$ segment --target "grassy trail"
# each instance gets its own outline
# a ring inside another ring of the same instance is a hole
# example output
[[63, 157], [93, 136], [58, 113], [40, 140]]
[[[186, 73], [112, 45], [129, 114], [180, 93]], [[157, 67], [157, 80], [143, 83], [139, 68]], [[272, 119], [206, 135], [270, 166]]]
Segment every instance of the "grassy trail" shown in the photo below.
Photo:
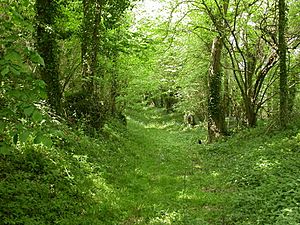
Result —
[[228, 197], [221, 173], [216, 165], [215, 158], [202, 152], [204, 146], [197, 144], [197, 138], [205, 135], [204, 131], [183, 129], [174, 120], [153, 114], [147, 117], [149, 118], [129, 119], [128, 124], [128, 138], [124, 147], [126, 149], [127, 155], [120, 162], [115, 182], [120, 187], [120, 202], [126, 213], [125, 218], [121, 224], [191, 224], [195, 225], [216, 224], [226, 224], [225, 211], [224, 206]]

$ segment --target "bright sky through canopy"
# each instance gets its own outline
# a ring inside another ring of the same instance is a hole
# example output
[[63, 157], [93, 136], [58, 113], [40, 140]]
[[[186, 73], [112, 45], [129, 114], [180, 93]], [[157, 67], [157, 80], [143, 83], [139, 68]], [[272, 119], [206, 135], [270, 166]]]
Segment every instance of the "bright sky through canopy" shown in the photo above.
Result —
[[[180, 5], [175, 8], [177, 9], [173, 11], [171, 15], [172, 8], [172, 4], [173, 2], [169, 0], [167, 0], [163, 2], [160, 0], [142, 0], [144, 1], [137, 2], [132, 12], [133, 12], [135, 24], [132, 28], [135, 30], [139, 27], [139, 24], [142, 24], [147, 21], [152, 21], [153, 24], [162, 24], [160, 23], [169, 21], [171, 24], [175, 24], [178, 20], [182, 23], [187, 23], [189, 20], [187, 16], [186, 17], [185, 12], [187, 9], [187, 5], [183, 4]], [[170, 16], [172, 17], [170, 21]]]
[[164, 6], [165, 8], [166, 4], [156, 0], [145, 0], [138, 2], [133, 10], [133, 12], [136, 18], [136, 20], [147, 19], [153, 20], [160, 16], [166, 17], [167, 19], [167, 13], [165, 9], [164, 11]]

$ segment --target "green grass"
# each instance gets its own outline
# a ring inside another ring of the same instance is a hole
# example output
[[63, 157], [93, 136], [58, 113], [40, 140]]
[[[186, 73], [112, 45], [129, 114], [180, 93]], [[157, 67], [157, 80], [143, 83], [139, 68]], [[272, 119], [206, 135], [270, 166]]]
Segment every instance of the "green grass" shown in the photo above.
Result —
[[125, 158], [128, 164], [118, 177], [115, 184], [123, 188], [121, 194], [122, 203], [127, 210], [127, 218], [119, 224], [220, 224], [227, 219], [225, 218], [226, 210], [226, 204], [230, 190], [223, 182], [222, 174], [216, 171], [206, 167], [207, 162], [199, 157], [199, 152], [204, 151], [205, 145], [198, 145], [198, 138], [205, 138], [205, 132], [202, 128], [194, 129], [188, 129], [182, 125], [182, 121], [175, 115], [168, 115], [158, 110], [149, 111], [137, 113], [130, 112], [132, 117], [128, 122], [128, 137], [125, 145], [125, 149], [135, 156], [135, 160]]
[[297, 124], [285, 132], [269, 131], [263, 127], [244, 131], [214, 144], [198, 144], [198, 139], [205, 140], [206, 135], [205, 126], [190, 128], [183, 125], [181, 116], [165, 113], [161, 110], [153, 109], [141, 109], [137, 111], [128, 111], [128, 124], [127, 129], [114, 122], [104, 128], [101, 135], [93, 138], [86, 136], [83, 132], [70, 129], [66, 125], [50, 126], [49, 131], [52, 135], [53, 147], [35, 143], [30, 138], [24, 143], [16, 143], [9, 154], [0, 154], [0, 216], [2, 224], [89, 224], [128, 225], [132, 224], [151, 225], [170, 224], [174, 225], [267, 224], [300, 224], [300, 192], [299, 165], [300, 133]]

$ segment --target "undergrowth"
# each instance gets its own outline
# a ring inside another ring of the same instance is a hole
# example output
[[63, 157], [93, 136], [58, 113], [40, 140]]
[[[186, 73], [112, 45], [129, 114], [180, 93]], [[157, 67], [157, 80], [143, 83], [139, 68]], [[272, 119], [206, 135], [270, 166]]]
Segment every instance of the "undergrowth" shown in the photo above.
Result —
[[[117, 153], [118, 144], [114, 140], [119, 138], [109, 131], [109, 127], [101, 134], [109, 133], [106, 140], [99, 136], [96, 138], [92, 138], [86, 135], [83, 131], [76, 129], [72, 129], [61, 123], [56, 122], [44, 124], [44, 128], [50, 135], [49, 143], [41, 142], [36, 142], [36, 137], [29, 134], [25, 142], [19, 138], [13, 141], [8, 151], [1, 151], [0, 158], [0, 212], [1, 224], [116, 224], [120, 213], [117, 202], [116, 193], [112, 186], [105, 180], [104, 176], [110, 168], [109, 161], [110, 156]], [[120, 129], [118, 135], [121, 135]]]
[[[300, 170], [299, 160], [300, 158], [300, 134], [299, 123], [296, 123], [284, 131], [277, 129], [270, 130], [268, 126], [261, 126], [253, 129], [245, 130], [241, 132], [212, 145], [205, 147], [206, 154], [210, 154], [217, 162], [216, 168], [220, 170], [226, 171], [226, 183], [230, 185], [234, 190], [230, 199], [231, 201], [228, 214], [228, 224], [259, 224], [263, 225], [268, 224], [275, 224], [279, 225], [288, 224], [295, 225], [300, 223], [300, 180], [298, 175]], [[203, 153], [198, 154], [203, 155]]]
[[231, 156], [232, 163], [232, 167], [227, 169], [232, 172], [229, 180], [237, 189], [234, 199], [234, 210], [231, 214], [233, 224], [275, 224], [279, 225], [288, 224], [295, 225], [300, 223], [300, 180], [298, 175], [300, 170], [299, 160], [300, 158], [300, 136], [299, 123], [285, 131], [269, 131], [264, 127], [252, 130], [247, 132], [243, 132], [222, 145], [224, 149], [230, 149], [234, 152]]
[[[106, 125], [100, 133], [94, 133], [92, 138], [79, 129], [70, 128], [62, 122], [48, 123], [42, 127], [48, 138], [37, 141], [37, 134], [33, 131], [25, 139], [20, 136], [11, 136], [9, 151], [3, 151], [3, 145], [0, 154], [0, 216], [2, 224], [119, 224], [123, 225], [136, 224], [154, 225], [169, 224], [175, 225], [238, 224], [288, 224], [295, 225], [300, 223], [300, 189], [299, 168], [300, 132], [297, 124], [285, 131], [270, 131], [265, 126], [243, 131], [214, 144], [199, 144], [198, 139], [204, 140], [206, 135], [204, 127], [200, 125], [193, 128], [183, 125], [181, 116], [174, 114], [167, 114], [160, 110], [147, 108], [127, 112], [128, 124], [127, 129], [114, 120]], [[4, 131], [2, 137], [8, 138]]]

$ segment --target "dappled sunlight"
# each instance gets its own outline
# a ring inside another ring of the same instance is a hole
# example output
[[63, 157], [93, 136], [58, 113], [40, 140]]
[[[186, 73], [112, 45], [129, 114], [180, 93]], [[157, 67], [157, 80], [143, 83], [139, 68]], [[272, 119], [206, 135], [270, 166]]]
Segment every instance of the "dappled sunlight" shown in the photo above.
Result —
[[[161, 174], [154, 174], [155, 172], [154, 170], [153, 172], [148, 174], [149, 178], [151, 182], [154, 182], [166, 185], [165, 187], [167, 187], [167, 184], [170, 188], [171, 187], [178, 182], [176, 178], [177, 177], [171, 176], [169, 175], [171, 174], [165, 174], [165, 172], [171, 172], [169, 171], [161, 171]], [[157, 169], [159, 169], [158, 167]]]
[[162, 194], [164, 190], [160, 189], [162, 188], [155, 187], [157, 188], [153, 188], [151, 191], [152, 196], [153, 195], [157, 195], [158, 196]]
[[175, 127], [173, 126], [176, 126], [176, 123], [171, 121], [172, 122], [166, 123], [162, 123], [164, 124], [158, 123], [150, 123], [147, 125], [145, 125], [145, 128], [152, 129], [163, 129], [163, 130], [167, 129], [167, 130]]
[[177, 199], [182, 200], [197, 200], [199, 199], [199, 195], [198, 197], [195, 193], [187, 193], [186, 190], [181, 190], [183, 191], [179, 191], [177, 197]]
[[148, 118], [151, 118], [153, 120], [158, 120], [162, 118], [162, 116], [158, 115], [152, 115]]
[[151, 108], [147, 108], [136, 112], [131, 112], [133, 115], [127, 117], [128, 119], [136, 124], [142, 125], [144, 127], [148, 129], [152, 129], [165, 130], [172, 132], [175, 131], [182, 130], [185, 128], [183, 124], [183, 118], [174, 113], [166, 113], [164, 110], [160, 109]]
[[161, 122], [155, 122], [155, 119], [160, 118], [158, 117], [150, 118], [150, 121], [148, 122], [141, 121], [135, 120], [131, 119], [133, 118], [128, 117], [128, 120], [130, 120], [137, 124], [138, 124], [146, 128], [147, 129], [153, 129], [166, 130], [170, 131], [174, 129], [177, 129], [181, 127], [179, 123], [175, 121]]
[[184, 182], [189, 181], [191, 178], [191, 176], [185, 175], [179, 175], [181, 176], [177, 176], [176, 179], [177, 181]]
[[219, 172], [213, 171], [212, 171], [211, 175], [214, 177], [217, 177], [221, 174]]
[[149, 223], [151, 225], [156, 225], [161, 224], [170, 225], [174, 223], [174, 222], [181, 221], [183, 216], [181, 213], [175, 211], [169, 212], [167, 210], [165, 211], [161, 211], [159, 215], [154, 218], [151, 219]]
[[255, 169], [256, 169], [264, 171], [270, 170], [276, 167], [277, 166], [281, 164], [277, 161], [278, 160], [273, 161], [265, 158], [263, 157], [258, 160], [258, 161], [255, 165]]
[[112, 194], [114, 192], [113, 188], [109, 185], [108, 185], [106, 180], [98, 175], [99, 176], [94, 176], [93, 181], [94, 186], [99, 190], [97, 191], [101, 190], [102, 194], [104, 192], [106, 194], [110, 194], [108, 193]]

